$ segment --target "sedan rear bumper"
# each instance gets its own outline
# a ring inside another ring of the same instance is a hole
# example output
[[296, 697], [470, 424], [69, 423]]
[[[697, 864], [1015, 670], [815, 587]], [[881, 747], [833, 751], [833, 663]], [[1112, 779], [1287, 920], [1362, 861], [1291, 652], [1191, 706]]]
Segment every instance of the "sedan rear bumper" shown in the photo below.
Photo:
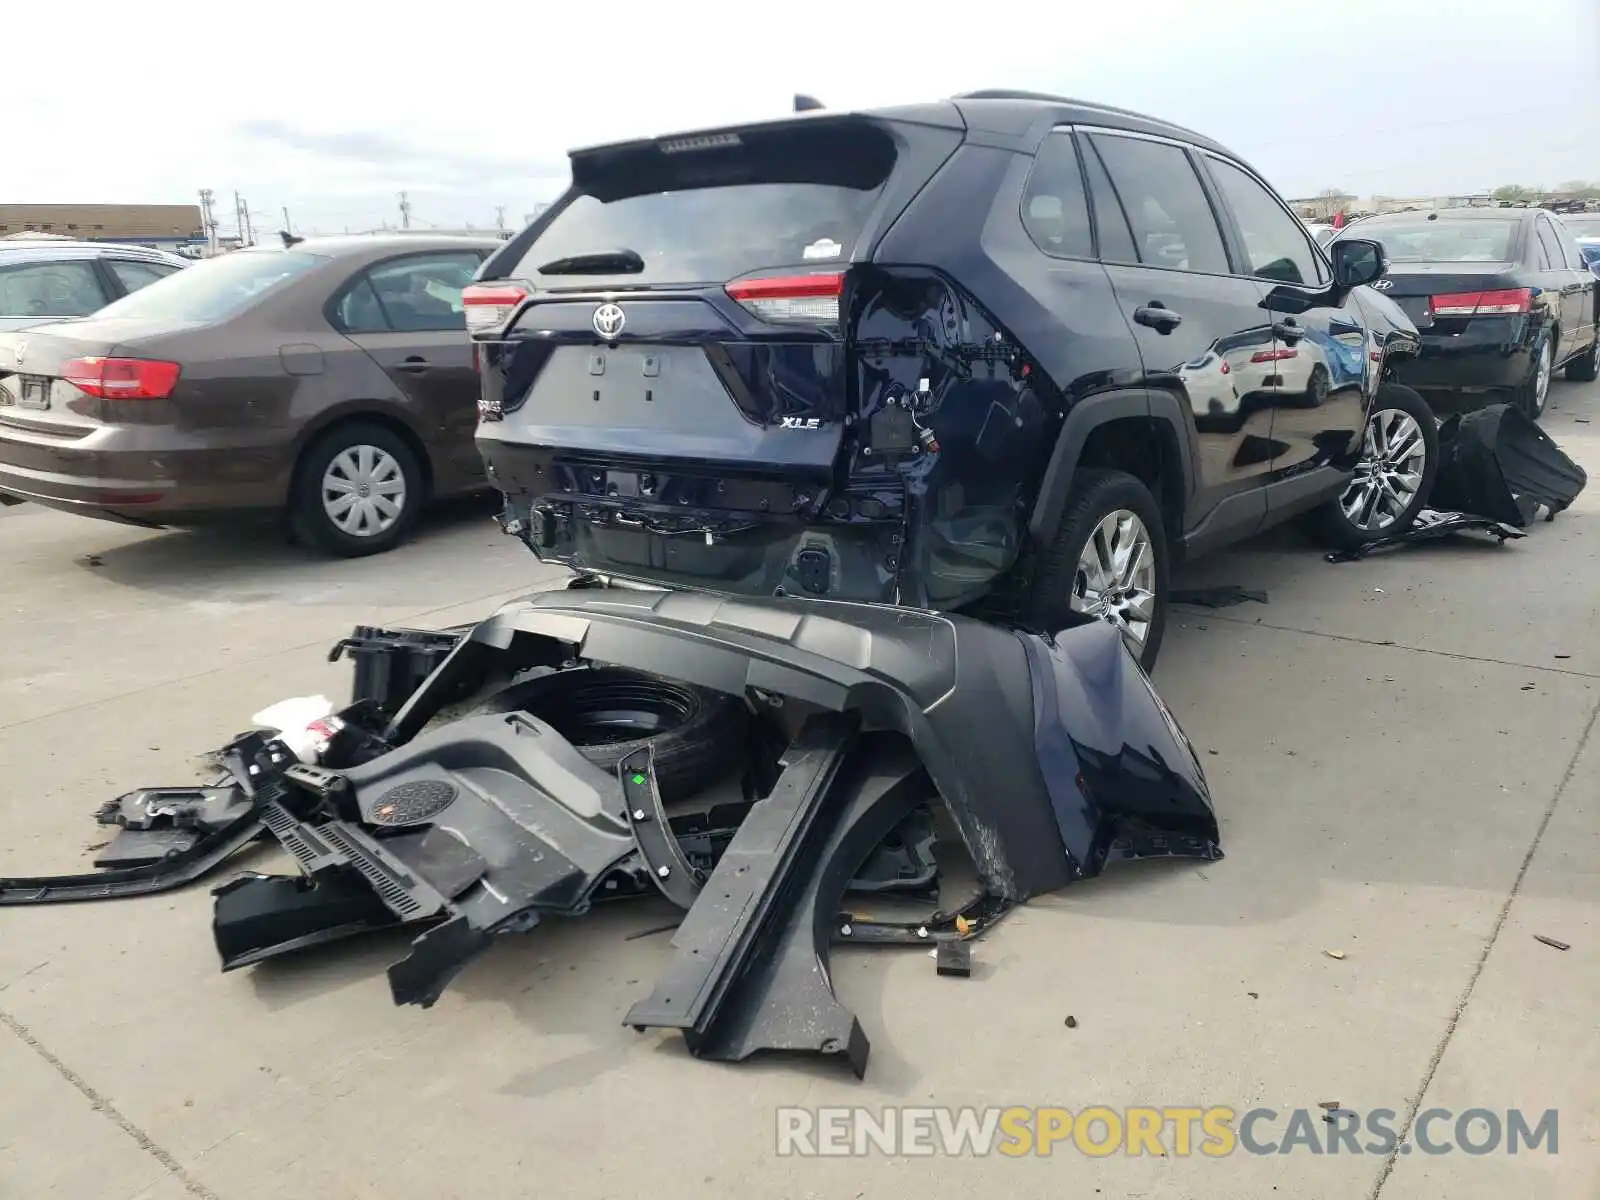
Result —
[[280, 507], [287, 492], [287, 476], [274, 455], [244, 449], [179, 449], [157, 443], [144, 430], [100, 429], [74, 441], [0, 423], [0, 493], [80, 515], [145, 526], [198, 524], [222, 514]]
[[1531, 375], [1533, 364], [1529, 324], [1525, 317], [1491, 317], [1471, 319], [1457, 332], [1422, 331], [1418, 357], [1400, 361], [1396, 367], [1396, 380], [1426, 395], [1436, 408], [1448, 410], [1478, 407], [1505, 398], [1505, 394], [1523, 385]]

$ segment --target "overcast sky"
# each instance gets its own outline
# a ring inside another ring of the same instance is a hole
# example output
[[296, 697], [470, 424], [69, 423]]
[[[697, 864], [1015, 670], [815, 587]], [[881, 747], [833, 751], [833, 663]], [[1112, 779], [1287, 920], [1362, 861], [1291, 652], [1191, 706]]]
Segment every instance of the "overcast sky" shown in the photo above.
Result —
[[[329, 232], [399, 221], [397, 192], [409, 191], [414, 224], [493, 226], [500, 204], [510, 225], [565, 184], [565, 151], [578, 145], [780, 115], [802, 91], [836, 109], [920, 100], [983, 87], [1024, 87], [1129, 107], [1187, 125], [1230, 145], [1293, 197], [1335, 186], [1359, 194], [1435, 194], [1600, 177], [1600, 0], [1109, 0], [878, 1], [802, 0], [782, 4], [701, 0], [378, 5], [290, 0], [246, 7], [153, 0], [134, 6], [79, 0], [69, 23], [87, 36], [64, 71], [61, 35], [7, 41], [0, 202], [191, 202], [201, 186], [217, 192], [219, 225], [231, 227], [234, 189], [248, 198], [259, 231], [278, 227], [285, 206], [297, 230]], [[49, 31], [48, 11], [34, 9], [35, 29]]]

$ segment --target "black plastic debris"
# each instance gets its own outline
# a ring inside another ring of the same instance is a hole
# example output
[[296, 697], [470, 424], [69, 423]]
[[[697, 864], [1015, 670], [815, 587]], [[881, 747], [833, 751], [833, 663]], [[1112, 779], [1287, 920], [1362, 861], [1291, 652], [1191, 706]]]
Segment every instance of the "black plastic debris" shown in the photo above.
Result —
[[1540, 426], [1512, 406], [1497, 405], [1447, 419], [1439, 428], [1440, 462], [1429, 501], [1435, 508], [1476, 515], [1520, 527], [1532, 521], [1542, 506], [1550, 519], [1570, 505], [1586, 486], [1587, 475]]
[[1526, 537], [1524, 530], [1505, 522], [1461, 512], [1441, 512], [1425, 508], [1417, 516], [1413, 524], [1400, 534], [1379, 538], [1355, 548], [1329, 552], [1325, 557], [1328, 562], [1334, 563], [1354, 561], [1393, 547], [1442, 538], [1459, 533], [1483, 532], [1498, 538], [1501, 545], [1506, 539]]

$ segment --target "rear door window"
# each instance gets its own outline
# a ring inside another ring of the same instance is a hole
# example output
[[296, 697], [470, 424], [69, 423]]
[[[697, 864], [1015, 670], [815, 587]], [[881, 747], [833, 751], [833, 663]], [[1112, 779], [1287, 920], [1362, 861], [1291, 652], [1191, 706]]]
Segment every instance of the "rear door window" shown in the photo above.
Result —
[[1262, 279], [1307, 286], [1317, 286], [1328, 281], [1302, 222], [1292, 216], [1258, 180], [1231, 163], [1208, 155], [1205, 160], [1226, 206], [1232, 213], [1243, 240], [1250, 273]]
[[1126, 214], [1094, 145], [1086, 140], [1082, 144], [1090, 195], [1092, 200], [1094, 224], [1099, 256], [1105, 262], [1136, 263], [1140, 262]]
[[478, 255], [469, 251], [409, 256], [375, 265], [365, 272], [360, 283], [347, 294], [338, 309], [348, 331], [378, 331], [415, 332], [466, 329], [461, 294], [482, 262]]
[[1562, 270], [1566, 266], [1559, 239], [1549, 221], [1541, 219], [1536, 222], [1537, 237], [1548, 263], [1547, 269]]
[[1186, 151], [1176, 145], [1119, 135], [1097, 134], [1088, 139], [1097, 148], [1130, 226], [1140, 263], [1214, 274], [1230, 272], [1221, 232], [1199, 178]]
[[102, 308], [107, 299], [92, 264], [86, 260], [56, 262], [37, 262], [0, 266], [0, 317], [22, 317], [86, 316]]
[[[573, 188], [512, 273], [551, 290], [663, 284], [722, 283], [764, 268], [843, 266], [852, 260], [897, 159], [893, 139], [883, 130], [862, 122], [826, 122], [646, 143], [593, 152], [575, 157]], [[632, 252], [638, 260], [617, 259], [618, 252]]]
[[1023, 197], [1022, 219], [1029, 236], [1043, 252], [1054, 257], [1092, 258], [1093, 248], [1088, 203], [1076, 153], [1070, 133], [1056, 132], [1049, 136], [1038, 151]]

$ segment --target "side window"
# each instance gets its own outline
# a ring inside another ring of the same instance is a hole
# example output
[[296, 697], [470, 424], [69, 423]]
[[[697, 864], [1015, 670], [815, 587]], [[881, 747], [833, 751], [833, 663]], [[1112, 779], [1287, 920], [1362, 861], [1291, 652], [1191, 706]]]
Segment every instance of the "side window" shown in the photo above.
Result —
[[1303, 224], [1289, 214], [1260, 182], [1231, 163], [1207, 155], [1206, 162], [1226, 205], [1232, 212], [1243, 238], [1250, 273], [1258, 277], [1285, 283], [1314, 286], [1328, 282], [1319, 257], [1313, 250]]
[[1533, 238], [1535, 265], [1539, 270], [1550, 270], [1554, 267], [1543, 239], [1536, 236]]
[[1098, 134], [1089, 139], [1097, 148], [1130, 226], [1141, 263], [1207, 273], [1227, 274], [1229, 266], [1221, 233], [1204, 191], [1186, 152], [1177, 146], [1136, 138]]
[[1570, 228], [1558, 219], [1552, 219], [1551, 224], [1567, 268], [1576, 271], [1583, 271], [1587, 269]]
[[1057, 132], [1050, 135], [1038, 151], [1023, 195], [1022, 218], [1025, 229], [1041, 251], [1054, 257], [1087, 258], [1094, 256], [1087, 199], [1073, 142], [1069, 134]]
[[107, 259], [106, 263], [126, 291], [131, 293], [159, 280], [179, 269], [167, 265], [120, 259]]
[[367, 271], [366, 279], [379, 302], [391, 328], [398, 332], [413, 332], [465, 329], [461, 294], [481, 263], [474, 252], [409, 256], [377, 265]]
[[29, 263], [0, 267], [0, 316], [86, 316], [105, 306], [108, 301], [91, 263], [80, 261]]
[[1093, 208], [1094, 224], [1100, 259], [1109, 262], [1138, 263], [1139, 259], [1125, 212], [1096, 149], [1090, 141], [1084, 140], [1083, 145], [1085, 165]]
[[336, 308], [336, 322], [343, 332], [353, 333], [391, 332], [392, 328], [382, 305], [367, 278], [363, 277], [345, 291]]
[[1554, 228], [1548, 220], [1540, 219], [1536, 221], [1537, 236], [1542, 249], [1544, 258], [1548, 260], [1548, 265], [1545, 269], [1561, 270], [1565, 268], [1565, 261], [1559, 239]]

